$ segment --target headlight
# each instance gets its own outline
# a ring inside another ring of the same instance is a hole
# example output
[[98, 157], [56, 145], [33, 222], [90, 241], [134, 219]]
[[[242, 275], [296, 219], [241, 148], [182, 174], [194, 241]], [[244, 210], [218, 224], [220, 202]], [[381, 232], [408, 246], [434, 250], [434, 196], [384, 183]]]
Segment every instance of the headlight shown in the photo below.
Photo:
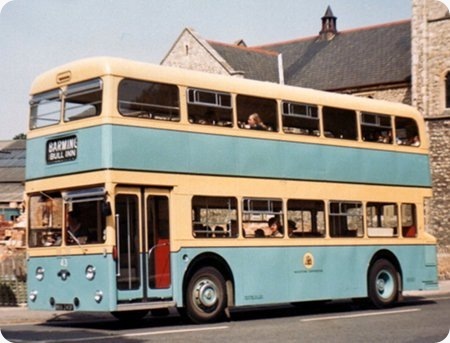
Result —
[[94, 279], [95, 278], [96, 270], [94, 266], [89, 265], [89, 266], [86, 267], [85, 274], [86, 278], [90, 281]]
[[97, 290], [95, 294], [94, 299], [97, 303], [100, 303], [102, 301], [103, 297], [103, 292], [99, 290]]
[[30, 292], [29, 297], [30, 301], [34, 302], [36, 300], [38, 292], [35, 290], [34, 290]]
[[36, 269], [35, 276], [38, 281], [42, 281], [44, 279], [45, 273], [45, 272], [44, 268], [41, 267], [37, 267]]

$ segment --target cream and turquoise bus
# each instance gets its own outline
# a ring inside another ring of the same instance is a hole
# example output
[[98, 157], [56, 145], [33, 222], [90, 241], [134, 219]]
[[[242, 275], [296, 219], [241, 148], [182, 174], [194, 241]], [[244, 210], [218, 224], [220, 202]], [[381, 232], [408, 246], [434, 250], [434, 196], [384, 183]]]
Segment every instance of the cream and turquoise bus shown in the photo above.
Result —
[[139, 318], [150, 312], [161, 314], [175, 307], [195, 323], [222, 320], [233, 307], [350, 298], [369, 298], [376, 307], [392, 306], [406, 290], [428, 290], [437, 288], [436, 239], [425, 231], [425, 201], [432, 195], [427, 139], [423, 120], [415, 109], [405, 105], [288, 86], [170, 68], [113, 58], [100, 57], [76, 61], [49, 71], [38, 77], [31, 87], [29, 131], [27, 137], [26, 190], [28, 221], [28, 286], [29, 308], [34, 310], [107, 311], [122, 319]]

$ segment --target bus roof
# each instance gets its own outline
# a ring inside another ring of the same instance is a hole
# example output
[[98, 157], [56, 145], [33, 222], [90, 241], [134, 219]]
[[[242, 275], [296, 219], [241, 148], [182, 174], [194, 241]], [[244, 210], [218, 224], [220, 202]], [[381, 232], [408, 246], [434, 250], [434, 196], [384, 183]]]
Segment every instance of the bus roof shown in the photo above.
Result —
[[284, 100], [310, 103], [323, 106], [327, 105], [335, 107], [385, 114], [399, 115], [416, 119], [422, 119], [420, 113], [411, 106], [399, 103], [356, 96], [298, 87], [221, 75], [164, 66], [112, 57], [93, 57], [75, 61], [52, 69], [38, 76], [33, 82], [30, 93], [35, 94], [76, 82], [109, 75], [145, 80], [152, 80], [185, 86], [201, 88]]

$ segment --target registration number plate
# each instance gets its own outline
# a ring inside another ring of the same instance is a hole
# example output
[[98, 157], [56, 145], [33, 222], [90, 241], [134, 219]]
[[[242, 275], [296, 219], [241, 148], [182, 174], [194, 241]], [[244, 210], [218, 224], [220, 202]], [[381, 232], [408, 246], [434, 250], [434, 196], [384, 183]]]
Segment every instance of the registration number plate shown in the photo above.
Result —
[[74, 309], [74, 305], [72, 304], [56, 304], [55, 307], [56, 310], [59, 311], [73, 311]]

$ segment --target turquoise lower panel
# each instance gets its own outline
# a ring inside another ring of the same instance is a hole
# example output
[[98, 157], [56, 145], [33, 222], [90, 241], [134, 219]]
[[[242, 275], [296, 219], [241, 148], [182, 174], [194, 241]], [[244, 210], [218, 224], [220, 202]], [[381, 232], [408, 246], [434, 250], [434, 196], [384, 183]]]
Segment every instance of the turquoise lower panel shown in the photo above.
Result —
[[[246, 305], [268, 304], [314, 300], [351, 298], [367, 296], [367, 277], [368, 267], [373, 256], [380, 250], [388, 250], [398, 259], [403, 277], [403, 290], [410, 290], [432, 289], [437, 287], [437, 273], [436, 252], [434, 246], [416, 246], [362, 247], [346, 246], [344, 247], [280, 247], [201, 249], [183, 249], [173, 257], [173, 266], [176, 266], [177, 275], [181, 276], [183, 271], [187, 269], [189, 264], [204, 253], [211, 253], [216, 254], [226, 261], [232, 272], [235, 284], [235, 302], [237, 306]], [[180, 303], [182, 296], [182, 289], [176, 289], [175, 300]], [[312, 257], [312, 265], [304, 266], [308, 256]], [[175, 280], [173, 285], [180, 285], [182, 280]]]
[[[388, 251], [396, 257], [401, 267], [403, 282], [403, 290], [437, 289], [437, 266], [435, 246], [391, 246], [387, 247], [361, 246], [344, 246], [342, 247], [251, 247], [229, 248], [189, 248], [183, 249], [171, 255], [173, 300], [180, 306], [183, 302], [183, 282], [184, 276], [190, 265], [204, 254], [215, 255], [229, 266], [234, 281], [235, 301], [236, 306], [266, 304], [327, 299], [341, 299], [367, 296], [367, 277], [368, 267], [373, 256], [382, 249]], [[27, 302], [31, 310], [56, 310], [51, 304], [51, 297], [56, 304], [75, 304], [77, 298], [80, 304], [73, 309], [80, 311], [115, 311], [117, 304], [116, 273], [115, 262], [110, 255], [71, 256], [31, 258], [28, 263], [28, 294], [37, 292], [36, 300]], [[91, 281], [87, 280], [85, 273], [87, 265], [95, 266], [97, 276]], [[44, 268], [44, 280], [38, 281], [35, 275], [38, 267]], [[171, 298], [170, 289], [159, 291], [158, 296]], [[103, 294], [102, 302], [96, 302], [94, 296], [100, 290]]]
[[[116, 284], [115, 276], [116, 272], [115, 267], [115, 263], [110, 255], [84, 255], [80, 256], [71, 256], [30, 258], [28, 265], [27, 289], [28, 293], [37, 292], [37, 296], [35, 301], [28, 300], [28, 305], [31, 310], [56, 310], [50, 303], [50, 299], [53, 298], [56, 304], [74, 304], [76, 297], [79, 301], [79, 306], [74, 308], [74, 310], [85, 311], [111, 311], [115, 309], [117, 301]], [[87, 280], [86, 275], [86, 269], [89, 265], [94, 266], [96, 271], [95, 278], [91, 281]], [[44, 268], [44, 278], [39, 282], [35, 276], [37, 267]], [[101, 291], [103, 295], [102, 301], [98, 303], [93, 299], [97, 291]], [[63, 274], [67, 275], [65, 280]]]

